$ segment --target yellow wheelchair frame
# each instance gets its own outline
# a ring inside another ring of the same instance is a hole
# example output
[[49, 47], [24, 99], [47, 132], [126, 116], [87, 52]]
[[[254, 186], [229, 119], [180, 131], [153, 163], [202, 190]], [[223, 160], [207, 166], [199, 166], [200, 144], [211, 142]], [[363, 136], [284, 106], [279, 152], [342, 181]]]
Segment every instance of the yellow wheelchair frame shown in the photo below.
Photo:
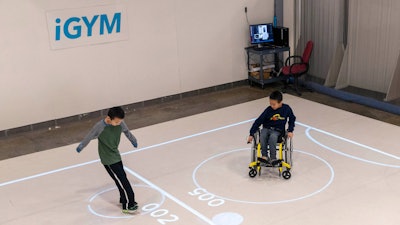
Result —
[[[278, 161], [278, 165], [272, 165], [268, 164], [264, 167], [273, 167], [278, 168], [279, 172], [279, 176], [281, 176], [285, 179], [291, 179], [291, 173], [290, 171], [293, 166], [292, 155], [293, 150], [292, 139], [287, 137], [287, 133], [283, 136], [279, 137], [278, 143], [276, 147], [278, 151], [277, 150], [278, 158], [277, 156]], [[254, 134], [253, 138], [251, 150], [251, 161], [249, 165], [249, 177], [254, 178], [257, 174], [261, 175], [261, 161], [263, 160], [261, 154], [260, 129]]]

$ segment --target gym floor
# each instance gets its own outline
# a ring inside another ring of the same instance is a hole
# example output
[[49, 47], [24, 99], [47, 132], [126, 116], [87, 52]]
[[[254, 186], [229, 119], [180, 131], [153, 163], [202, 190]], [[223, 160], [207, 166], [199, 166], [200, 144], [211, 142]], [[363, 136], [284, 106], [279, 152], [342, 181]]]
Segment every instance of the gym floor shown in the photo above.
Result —
[[[140, 108], [128, 114], [126, 121], [139, 141], [139, 149], [133, 149], [124, 137], [119, 148], [123, 155], [123, 161], [140, 205], [140, 211], [134, 216], [121, 214], [118, 204], [118, 191], [97, 158], [96, 139], [80, 154], [75, 152], [76, 144], [99, 118], [93, 118], [76, 123], [66, 124], [55, 130], [45, 130], [19, 134], [0, 140], [3, 159], [0, 163], [2, 174], [0, 181], [1, 206], [3, 215], [0, 219], [0, 224], [188, 224], [238, 225], [243, 224], [316, 224], [397, 224], [400, 218], [397, 212], [397, 199], [392, 197], [400, 194], [398, 144], [396, 139], [400, 130], [398, 116], [324, 96], [317, 93], [304, 93], [301, 98], [288, 94], [284, 94], [284, 102], [290, 104], [298, 118], [295, 130], [292, 177], [288, 180], [281, 178], [276, 168], [263, 168], [261, 175], [254, 178], [248, 176], [251, 146], [245, 143], [252, 121], [264, 110], [268, 102], [267, 96], [274, 87], [263, 90], [246, 86], [241, 86]], [[8, 153], [15, 150], [19, 153]]]
[[[153, 101], [139, 106], [128, 111], [125, 120], [130, 129], [135, 129], [188, 116], [254, 100], [266, 97], [274, 90], [279, 90], [282, 84], [273, 84], [267, 85], [264, 89], [249, 86], [244, 82], [239, 85], [210, 91], [210, 89], [200, 90], [196, 93], [191, 93], [190, 96], [175, 100], [164, 99]], [[32, 153], [55, 148], [75, 143], [80, 142], [94, 124], [102, 118], [98, 115], [83, 118], [79, 121], [71, 121], [61, 124], [59, 124], [57, 128], [53, 126], [26, 132], [16, 133], [12, 133], [7, 137], [0, 137], [0, 160], [6, 159]], [[301, 98], [309, 100], [351, 112], [388, 123], [400, 126], [400, 116], [369, 107], [341, 100], [315, 92], [303, 92]], [[392, 104], [400, 105], [400, 100]]]

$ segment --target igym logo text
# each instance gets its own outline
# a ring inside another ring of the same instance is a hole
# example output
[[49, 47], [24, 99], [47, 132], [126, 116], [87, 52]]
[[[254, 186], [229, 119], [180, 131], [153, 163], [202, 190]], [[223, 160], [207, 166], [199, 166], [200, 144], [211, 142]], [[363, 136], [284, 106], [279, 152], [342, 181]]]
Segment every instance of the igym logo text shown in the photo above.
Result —
[[62, 19], [58, 18], [55, 19], [55, 41], [59, 41], [65, 38], [68, 39], [77, 39], [83, 36], [90, 37], [94, 35], [99, 36], [106, 34], [104, 33], [110, 34], [114, 32], [119, 34], [121, 31], [121, 12], [117, 12], [112, 15], [112, 19], [106, 14], [95, 15], [92, 17], [83, 16], [81, 17], [71, 17], [63, 21]]

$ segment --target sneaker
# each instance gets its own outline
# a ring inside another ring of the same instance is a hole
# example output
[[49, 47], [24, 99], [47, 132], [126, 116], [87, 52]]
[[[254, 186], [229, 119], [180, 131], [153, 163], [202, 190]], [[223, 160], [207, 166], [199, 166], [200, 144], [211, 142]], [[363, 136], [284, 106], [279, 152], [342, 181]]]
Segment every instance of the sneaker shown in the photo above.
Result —
[[258, 157], [257, 160], [264, 163], [269, 163], [270, 161], [269, 157], [264, 158], [260, 157]]
[[271, 166], [271, 163], [269, 158], [267, 156], [265, 160], [265, 158], [258, 158], [258, 159], [260, 162], [260, 166], [265, 166], [263, 167]]
[[133, 204], [134, 205], [129, 207], [128, 205], [128, 208], [122, 209], [122, 212], [125, 213], [132, 214], [136, 212], [138, 208], [138, 204], [136, 202]]
[[271, 165], [274, 166], [279, 166], [279, 165], [281, 161], [282, 160], [276, 159], [272, 159], [271, 161]]

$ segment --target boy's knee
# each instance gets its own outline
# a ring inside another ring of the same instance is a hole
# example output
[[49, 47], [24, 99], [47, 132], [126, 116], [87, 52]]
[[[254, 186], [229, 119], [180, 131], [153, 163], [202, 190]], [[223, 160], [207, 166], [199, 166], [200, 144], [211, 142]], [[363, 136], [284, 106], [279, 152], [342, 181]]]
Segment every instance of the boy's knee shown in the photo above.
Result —
[[275, 135], [271, 135], [268, 140], [268, 142], [277, 142], [278, 138], [279, 137]]

